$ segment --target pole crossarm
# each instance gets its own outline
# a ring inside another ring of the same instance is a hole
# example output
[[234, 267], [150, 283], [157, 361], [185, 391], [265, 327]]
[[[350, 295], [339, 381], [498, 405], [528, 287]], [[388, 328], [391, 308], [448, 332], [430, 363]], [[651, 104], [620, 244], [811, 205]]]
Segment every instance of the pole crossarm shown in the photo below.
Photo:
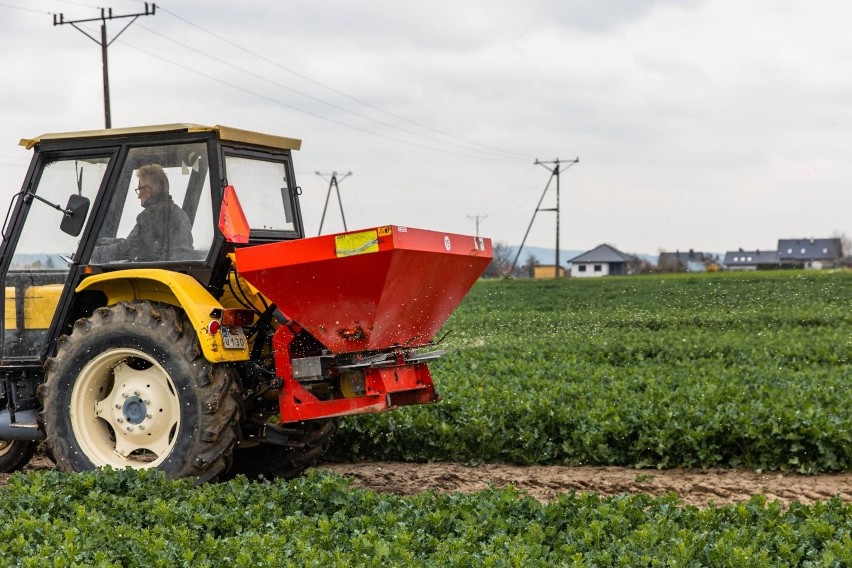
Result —
[[53, 26], [59, 25], [83, 23], [116, 19], [131, 18], [137, 18], [141, 16], [155, 15], [156, 9], [156, 3], [149, 4], [145, 1], [145, 11], [140, 13], [132, 14], [114, 15], [111, 8], [100, 8], [101, 12], [101, 17], [72, 20], [65, 20], [63, 13], [57, 14], [53, 14]]

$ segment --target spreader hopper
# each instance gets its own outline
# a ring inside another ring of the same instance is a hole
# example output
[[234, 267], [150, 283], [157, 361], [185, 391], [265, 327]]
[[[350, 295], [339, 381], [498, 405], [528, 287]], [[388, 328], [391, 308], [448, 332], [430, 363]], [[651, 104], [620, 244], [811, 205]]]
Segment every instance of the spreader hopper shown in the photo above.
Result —
[[359, 351], [384, 349], [396, 346], [417, 347], [430, 342], [492, 259], [492, 248], [490, 239], [396, 226], [386, 226], [366, 230], [242, 248], [236, 251], [237, 272], [335, 354]]

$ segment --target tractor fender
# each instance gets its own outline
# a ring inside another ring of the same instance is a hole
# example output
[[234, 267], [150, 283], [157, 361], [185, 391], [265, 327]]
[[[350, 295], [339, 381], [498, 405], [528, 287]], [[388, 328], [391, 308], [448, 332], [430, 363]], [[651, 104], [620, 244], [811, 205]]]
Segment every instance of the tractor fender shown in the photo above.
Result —
[[146, 300], [168, 304], [183, 309], [195, 330], [205, 359], [212, 363], [247, 361], [251, 357], [248, 345], [240, 349], [224, 348], [222, 333], [211, 334], [207, 329], [217, 310], [220, 315], [223, 307], [205, 288], [189, 275], [162, 269], [129, 269], [89, 276], [76, 288], [76, 292], [89, 291], [100, 291], [107, 297], [107, 305], [114, 305], [123, 301]]

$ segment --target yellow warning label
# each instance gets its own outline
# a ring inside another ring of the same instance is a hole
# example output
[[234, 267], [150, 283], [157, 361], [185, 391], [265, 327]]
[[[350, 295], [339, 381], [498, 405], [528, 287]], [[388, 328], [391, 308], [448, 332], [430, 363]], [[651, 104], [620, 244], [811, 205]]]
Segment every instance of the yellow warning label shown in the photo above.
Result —
[[343, 257], [376, 252], [379, 251], [377, 230], [372, 230], [335, 236], [336, 257]]
[[378, 233], [378, 236], [387, 236], [392, 234], [392, 227], [390, 226], [385, 226], [377, 229]]

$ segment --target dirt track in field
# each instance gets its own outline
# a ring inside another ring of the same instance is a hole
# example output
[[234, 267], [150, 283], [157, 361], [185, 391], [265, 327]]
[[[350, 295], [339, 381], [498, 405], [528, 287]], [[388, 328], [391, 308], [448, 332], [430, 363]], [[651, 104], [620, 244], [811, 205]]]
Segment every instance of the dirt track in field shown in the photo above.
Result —
[[[786, 505], [793, 501], [807, 503], [839, 496], [845, 501], [852, 502], [852, 473], [809, 476], [780, 472], [758, 473], [752, 471], [725, 469], [693, 470], [640, 470], [612, 467], [517, 466], [498, 464], [488, 464], [471, 467], [453, 463], [414, 464], [393, 462], [365, 462], [354, 464], [321, 464], [318, 468], [335, 472], [353, 479], [354, 486], [381, 492], [409, 495], [429, 489], [439, 492], [475, 492], [492, 486], [501, 487], [509, 485], [541, 501], [551, 500], [565, 492], [592, 492], [604, 495], [642, 492], [657, 496], [675, 493], [688, 505], [705, 506], [712, 502], [718, 505], [747, 501], [752, 495], [761, 494]], [[36, 455], [24, 471], [31, 471], [53, 468], [52, 463], [44, 456]], [[8, 474], [0, 474], [0, 487], [8, 478]]]
[[472, 467], [449, 463], [411, 464], [388, 462], [370, 462], [357, 464], [325, 464], [320, 467], [354, 478], [354, 486], [406, 495], [429, 489], [441, 492], [471, 492], [488, 488], [490, 482], [498, 487], [510, 485], [541, 501], [551, 500], [563, 492], [592, 492], [604, 495], [642, 492], [657, 496], [675, 493], [687, 504], [703, 507], [712, 502], [718, 505], [746, 501], [757, 493], [786, 504], [796, 500], [805, 503], [828, 499], [836, 495], [852, 503], [852, 473], [808, 476], [790, 473], [757, 473], [752, 471], [723, 469], [695, 470], [641, 470], [613, 467], [520, 466], [489, 464]]

